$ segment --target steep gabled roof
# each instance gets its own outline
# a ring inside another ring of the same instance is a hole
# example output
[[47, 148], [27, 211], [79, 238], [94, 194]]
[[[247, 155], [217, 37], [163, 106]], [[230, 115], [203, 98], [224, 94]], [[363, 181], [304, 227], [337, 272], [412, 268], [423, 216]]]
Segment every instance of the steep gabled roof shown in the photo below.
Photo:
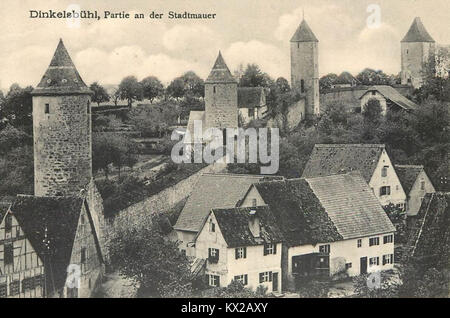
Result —
[[199, 178], [180, 215], [174, 227], [177, 230], [196, 232], [200, 230], [203, 222], [213, 208], [220, 208], [235, 207], [239, 200], [243, 198], [249, 188], [252, 184], [261, 180], [265, 176], [228, 174], [202, 174]]
[[232, 75], [222, 56], [220, 51], [219, 50], [219, 54], [209, 75], [205, 82], [206, 83], [236, 83], [237, 85], [237, 82]]
[[263, 106], [261, 103], [263, 101], [264, 95], [264, 88], [262, 87], [239, 87], [238, 90], [238, 107], [241, 108], [253, 108]]
[[407, 110], [414, 110], [418, 108], [418, 105], [413, 102], [401, 94], [394, 88], [390, 86], [386, 85], [375, 85], [370, 87], [369, 87], [366, 92], [362, 94], [360, 98], [372, 91], [376, 91], [380, 93], [382, 95], [388, 100], [389, 100], [400, 107]]
[[[17, 220], [20, 226], [36, 252], [43, 261], [46, 269], [46, 273], [51, 273], [52, 277], [48, 276], [47, 283], [47, 290], [50, 294], [52, 290], [58, 290], [64, 286], [67, 274], [67, 268], [70, 262], [73, 246], [83, 202], [83, 198], [77, 197], [40, 197], [19, 195], [13, 203], [10, 210], [13, 215]], [[48, 246], [44, 243], [47, 239], [49, 243]]]
[[401, 42], [435, 42], [433, 38], [431, 36], [427, 31], [421, 21], [420, 17], [416, 17], [410, 27], [407, 33]]
[[[266, 243], [278, 243], [283, 241], [283, 237], [281, 232], [277, 225], [274, 217], [267, 206], [260, 207], [251, 207], [220, 209], [213, 209], [212, 211], [218, 223], [221, 232], [229, 248], [259, 245]], [[255, 238], [249, 228], [250, 214], [251, 211], [255, 211], [260, 223], [260, 237]]]
[[63, 43], [61, 38], [49, 66], [37, 87], [32, 92], [33, 95], [54, 95], [77, 94], [92, 94], [92, 93], [83, 81], [71, 59]]
[[381, 144], [316, 144], [307, 163], [303, 172], [302, 177], [313, 177], [326, 176], [335, 174], [344, 173], [356, 170], [360, 171], [366, 182], [369, 182], [378, 163], [380, 156], [385, 148], [385, 145]]
[[318, 42], [318, 40], [305, 20], [302, 20], [302, 21], [294, 34], [291, 39], [290, 42]]
[[391, 232], [396, 231], [394, 227], [374, 194], [359, 172], [357, 171], [346, 174], [342, 174], [315, 178], [305, 178], [340, 234], [346, 239], [361, 237]]
[[410, 228], [408, 240], [408, 245], [411, 255], [417, 261], [422, 262], [425, 268], [432, 266], [439, 269], [448, 269], [450, 265], [450, 193], [437, 192], [437, 193], [426, 194], [422, 203], [421, 207]]
[[398, 177], [405, 192], [408, 195], [412, 188], [419, 175], [423, 170], [424, 169], [422, 165], [395, 165], [395, 169]]
[[284, 242], [289, 246], [295, 246], [307, 244], [315, 244], [321, 242], [330, 242], [342, 240], [343, 238], [338, 232], [336, 228], [312, 190], [308, 183], [305, 179], [292, 179], [288, 180], [263, 182], [254, 184], [256, 189], [270, 209], [275, 218], [284, 238]]

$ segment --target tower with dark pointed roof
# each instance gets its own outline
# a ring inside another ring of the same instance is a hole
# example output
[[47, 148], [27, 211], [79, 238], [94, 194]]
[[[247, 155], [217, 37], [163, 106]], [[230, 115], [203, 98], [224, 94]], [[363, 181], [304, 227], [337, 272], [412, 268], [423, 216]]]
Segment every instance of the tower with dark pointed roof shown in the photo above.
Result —
[[205, 82], [205, 128], [216, 128], [221, 129], [238, 127], [238, 107], [237, 86], [237, 82], [232, 75], [227, 66], [220, 52], [208, 77]]
[[435, 50], [435, 42], [434, 40], [427, 31], [421, 21], [420, 17], [416, 17], [414, 20], [407, 33], [401, 42], [401, 83], [404, 85], [409, 85], [418, 88], [423, 84], [423, 80], [426, 72], [426, 67], [430, 60], [434, 58]]
[[319, 83], [318, 60], [318, 40], [305, 20], [303, 19], [290, 41], [291, 51], [291, 85], [293, 89], [297, 90], [306, 97], [305, 104], [305, 112], [307, 117], [309, 117], [320, 114], [319, 95]]
[[34, 159], [34, 190], [36, 196], [79, 195], [81, 189], [85, 189], [92, 178], [92, 156], [90, 98], [91, 92], [81, 78], [61, 39], [49, 66], [38, 85], [32, 92], [33, 107]]

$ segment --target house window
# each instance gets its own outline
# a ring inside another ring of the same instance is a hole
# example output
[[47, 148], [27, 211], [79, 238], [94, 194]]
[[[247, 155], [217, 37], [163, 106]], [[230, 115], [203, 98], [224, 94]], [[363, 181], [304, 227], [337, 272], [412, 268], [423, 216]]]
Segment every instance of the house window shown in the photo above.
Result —
[[369, 266], [375, 266], [379, 265], [379, 257], [373, 257], [369, 258]]
[[220, 276], [216, 275], [208, 275], [209, 277], [209, 285], [215, 287], [219, 287], [220, 285]]
[[330, 253], [330, 245], [328, 244], [324, 245], [320, 245], [319, 248], [319, 252], [322, 253]]
[[272, 272], [270, 271], [266, 272], [263, 272], [259, 274], [259, 283], [270, 282], [272, 281]]
[[210, 218], [209, 225], [209, 231], [211, 232], [215, 232], [215, 225], [211, 219]]
[[255, 109], [253, 108], [249, 109], [248, 112], [249, 118], [254, 118], [255, 113]]
[[391, 194], [390, 187], [391, 186], [384, 186], [380, 187], [380, 196], [386, 195], [390, 195]]
[[381, 171], [381, 176], [383, 177], [387, 177], [387, 173], [389, 166], [383, 166], [382, 170]]
[[45, 104], [45, 114], [49, 114], [50, 112], [50, 106], [47, 102], [47, 104]]
[[14, 253], [13, 246], [10, 242], [10, 244], [5, 244], [4, 247], [4, 261], [5, 265], [9, 265], [13, 264], [14, 258]]
[[264, 248], [263, 252], [264, 256], [267, 255], [276, 254], [276, 244], [264, 244]]
[[346, 263], [345, 266], [346, 269], [352, 268], [352, 263]]
[[388, 264], [393, 264], [394, 256], [393, 254], [386, 254], [385, 256], [384, 254], [382, 259], [383, 265]]
[[211, 248], [209, 248], [208, 251], [208, 261], [211, 263], [217, 263], [219, 259], [219, 249]]
[[372, 246], [379, 245], [379, 237], [372, 237], [374, 238], [369, 238], [369, 246]]
[[11, 232], [12, 228], [12, 216], [8, 213], [5, 219], [5, 231], [7, 232]]
[[235, 258], [237, 259], [246, 258], [246, 247], [239, 247], [241, 248], [236, 248], [235, 251]]
[[362, 247], [362, 239], [358, 239], [357, 242], [357, 246], [358, 248]]
[[421, 189], [421, 190], [425, 190], [425, 181], [421, 181], [420, 185]]
[[257, 199], [253, 198], [255, 199], [252, 199], [252, 206], [255, 207], [257, 206]]
[[393, 243], [393, 235], [385, 235], [383, 238], [383, 243], [385, 244], [389, 243]]
[[80, 263], [83, 264], [86, 262], [86, 248], [83, 247], [81, 250], [81, 252]]
[[248, 283], [248, 275], [246, 274], [242, 274], [244, 275], [240, 275], [234, 276], [234, 280], [236, 281], [240, 281], [245, 287]]
[[376, 92], [375, 91], [371, 91], [372, 96], [373, 95], [376, 95]]

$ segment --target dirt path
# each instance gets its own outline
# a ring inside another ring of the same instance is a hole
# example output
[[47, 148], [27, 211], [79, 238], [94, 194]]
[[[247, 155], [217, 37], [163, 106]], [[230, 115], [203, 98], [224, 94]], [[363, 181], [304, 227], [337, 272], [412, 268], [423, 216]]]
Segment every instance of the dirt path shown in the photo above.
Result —
[[105, 276], [106, 281], [102, 284], [101, 288], [102, 290], [102, 294], [104, 298], [136, 298], [136, 288], [133, 286], [132, 281], [121, 276], [117, 271], [113, 273], [107, 274]]

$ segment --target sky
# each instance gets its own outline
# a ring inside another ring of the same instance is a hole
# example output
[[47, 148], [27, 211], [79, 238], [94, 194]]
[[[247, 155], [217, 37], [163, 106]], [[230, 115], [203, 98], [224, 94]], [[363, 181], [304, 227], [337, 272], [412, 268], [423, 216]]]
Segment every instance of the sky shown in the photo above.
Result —
[[[395, 74], [400, 71], [400, 41], [416, 16], [420, 16], [426, 28], [438, 44], [450, 45], [450, 1], [446, 0], [212, 0], [72, 0], [68, 1], [44, 0], [0, 0], [0, 88], [5, 92], [13, 83], [36, 86], [49, 64], [58, 42], [62, 38], [79, 72], [87, 84], [97, 81], [104, 85], [117, 85], [124, 76], [133, 75], [140, 79], [150, 75], [156, 76], [166, 84], [190, 69], [206, 79], [220, 49], [231, 71], [237, 69], [241, 64], [256, 63], [273, 78], [281, 76], [290, 79], [290, 64], [289, 41], [304, 16], [319, 41], [319, 75], [349, 71], [355, 75], [364, 68], [368, 67]], [[165, 17], [159, 20], [143, 19], [115, 19], [83, 20], [77, 27], [63, 19], [30, 19], [30, 10], [58, 11], [67, 9], [76, 4], [83, 10], [97, 10], [102, 17], [105, 10], [116, 12], [143, 13], [147, 15], [152, 11], [164, 13]], [[206, 20], [167, 20], [168, 11], [199, 13], [216, 13], [216, 19]], [[372, 11], [373, 5], [377, 5], [380, 11]], [[371, 23], [376, 15], [381, 18]]]

